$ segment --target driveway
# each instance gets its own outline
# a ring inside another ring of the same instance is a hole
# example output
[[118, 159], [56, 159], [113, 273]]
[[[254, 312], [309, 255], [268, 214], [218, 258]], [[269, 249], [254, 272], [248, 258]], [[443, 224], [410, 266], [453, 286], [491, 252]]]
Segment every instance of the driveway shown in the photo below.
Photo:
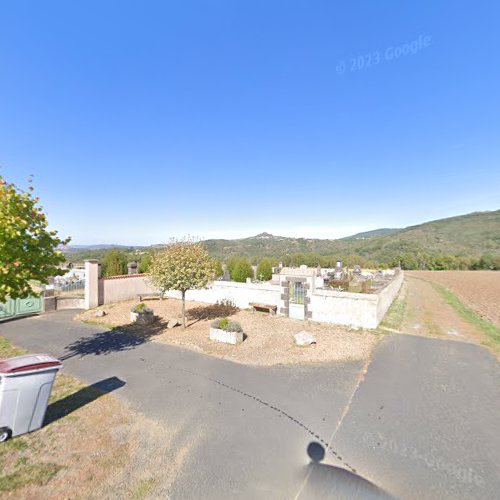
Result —
[[499, 490], [500, 436], [497, 429], [500, 413], [499, 366], [488, 352], [472, 344], [400, 335], [386, 337], [379, 345], [365, 375], [362, 362], [307, 366], [249, 367], [210, 357], [173, 346], [142, 341], [136, 337], [73, 322], [74, 311], [61, 311], [0, 324], [0, 334], [31, 351], [47, 352], [62, 358], [67, 371], [92, 384], [115, 376], [126, 382], [115, 394], [150, 417], [162, 422], [184, 422], [185, 433], [173, 446], [186, 451], [181, 473], [170, 488], [172, 498], [357, 498], [394, 496], [408, 498], [494, 498]]

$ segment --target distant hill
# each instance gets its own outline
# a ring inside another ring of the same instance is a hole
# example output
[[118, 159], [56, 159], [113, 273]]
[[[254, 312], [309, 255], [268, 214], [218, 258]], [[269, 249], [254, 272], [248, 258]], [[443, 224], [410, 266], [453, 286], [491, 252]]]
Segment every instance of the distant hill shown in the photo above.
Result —
[[[325, 261], [322, 257], [340, 257], [351, 263], [373, 263], [377, 265], [394, 265], [401, 260], [410, 268], [417, 266], [429, 268], [439, 268], [436, 264], [428, 265], [434, 255], [446, 255], [470, 260], [467, 266], [484, 255], [490, 255], [500, 259], [500, 210], [487, 212], [478, 212], [429, 222], [401, 229], [385, 228], [361, 233], [345, 238], [336, 240], [286, 237], [263, 232], [255, 236], [239, 239], [210, 239], [203, 242], [211, 254], [226, 262], [231, 256], [245, 256], [255, 262], [266, 256], [287, 263], [305, 263], [312, 266]], [[67, 259], [73, 261], [91, 258], [101, 258], [110, 247], [120, 248], [130, 260], [136, 260], [148, 251], [160, 248], [162, 244], [149, 247], [125, 247], [117, 245], [92, 245], [83, 249], [73, 245], [71, 252], [67, 252]], [[415, 256], [419, 262], [412, 262]]]
[[291, 238], [262, 233], [254, 237], [232, 240], [214, 239], [206, 240], [205, 244], [212, 254], [224, 260], [231, 256], [238, 255], [257, 258], [268, 257], [282, 257], [286, 255], [311, 253], [321, 255], [335, 255], [340, 256], [355, 254], [379, 262], [386, 262], [396, 259], [400, 254], [408, 252], [421, 252], [438, 253], [469, 257], [475, 257], [485, 254], [500, 255], [500, 210], [488, 212], [478, 212], [429, 222], [401, 229], [385, 228], [367, 232], [336, 240], [297, 238]]
[[117, 248], [126, 255], [127, 260], [131, 261], [140, 259], [141, 255], [145, 254], [145, 247], [116, 245], [100, 244], [94, 245], [72, 245], [61, 248], [61, 250], [65, 256], [67, 261], [72, 263], [79, 262], [89, 259], [95, 259], [102, 260], [105, 254], [112, 248]]
[[114, 248], [122, 249], [135, 248], [141, 248], [139, 247], [129, 247], [124, 245], [110, 244], [96, 244], [92, 245], [70, 245], [60, 248], [64, 254], [69, 254], [78, 252], [98, 250], [106, 250]]
[[399, 228], [383, 228], [364, 232], [358, 233], [354, 235], [342, 238], [344, 240], [366, 239], [393, 234], [402, 230]]
[[358, 233], [351, 236], [347, 236], [342, 240], [366, 240], [370, 238], [376, 238], [379, 236], [385, 236], [396, 233], [402, 229], [385, 227], [380, 229], [375, 229], [372, 231], [366, 231], [363, 233]]

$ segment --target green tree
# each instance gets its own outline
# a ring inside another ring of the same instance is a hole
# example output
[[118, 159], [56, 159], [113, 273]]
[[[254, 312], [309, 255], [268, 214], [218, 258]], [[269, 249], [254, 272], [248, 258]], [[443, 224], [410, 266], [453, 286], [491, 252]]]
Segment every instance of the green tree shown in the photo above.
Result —
[[159, 289], [162, 294], [169, 290], [173, 290], [180, 291], [182, 295], [182, 318], [183, 328], [186, 328], [185, 313], [185, 294], [187, 290], [206, 287], [215, 277], [216, 271], [216, 262], [208, 253], [206, 249], [201, 243], [190, 241], [178, 241], [170, 244], [164, 249], [154, 254], [152, 260], [149, 270], [150, 282]]
[[271, 261], [268, 259], [264, 258], [259, 262], [256, 273], [257, 278], [262, 281], [267, 281], [271, 280], [272, 276], [272, 268]]
[[0, 302], [4, 302], [8, 298], [16, 299], [34, 293], [30, 282], [37, 281], [46, 284], [50, 277], [63, 275], [66, 271], [57, 267], [66, 260], [57, 248], [70, 242], [70, 237], [64, 240], [57, 237], [57, 231], [49, 231], [46, 216], [39, 204], [39, 198], [33, 195], [33, 188], [30, 183], [27, 191], [23, 191], [14, 184], [6, 182], [0, 174]]
[[226, 270], [232, 275], [233, 272], [241, 257], [237, 257], [233, 256], [228, 261], [226, 266]]
[[152, 259], [152, 255], [151, 253], [147, 253], [141, 257], [138, 267], [138, 271], [140, 274], [147, 273], [151, 264]]
[[223, 276], [224, 272], [221, 262], [219, 259], [215, 258], [215, 263], [216, 267], [215, 276], [217, 278], [221, 278], [219, 277]]
[[248, 260], [244, 258], [240, 258], [236, 263], [231, 273], [231, 280], [238, 282], [245, 282], [247, 278], [253, 278], [253, 270]]
[[122, 275], [127, 273], [127, 257], [119, 249], [114, 248], [107, 251], [102, 261], [102, 272], [103, 276], [113, 276]]

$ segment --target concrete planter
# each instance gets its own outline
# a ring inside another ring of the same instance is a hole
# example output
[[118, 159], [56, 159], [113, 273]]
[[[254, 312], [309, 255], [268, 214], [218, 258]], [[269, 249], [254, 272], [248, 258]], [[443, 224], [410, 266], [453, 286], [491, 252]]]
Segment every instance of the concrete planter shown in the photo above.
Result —
[[222, 329], [210, 327], [210, 334], [209, 339], [215, 341], [235, 345], [239, 344], [243, 341], [244, 337], [243, 332], [230, 332]]
[[130, 321], [139, 324], [147, 325], [150, 324], [154, 322], [154, 314], [151, 312], [145, 312], [147, 313], [142, 312], [138, 313], [134, 312], [130, 312]]

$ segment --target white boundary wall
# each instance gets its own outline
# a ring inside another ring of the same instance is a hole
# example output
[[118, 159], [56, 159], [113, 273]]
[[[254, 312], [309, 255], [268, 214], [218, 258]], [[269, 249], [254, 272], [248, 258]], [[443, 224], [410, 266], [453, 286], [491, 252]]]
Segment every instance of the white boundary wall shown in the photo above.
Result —
[[[397, 295], [404, 280], [404, 272], [399, 272], [391, 282], [377, 293], [373, 294], [362, 294], [319, 289], [312, 290], [308, 295], [310, 302], [307, 309], [312, 313], [311, 320], [321, 322], [344, 325], [362, 328], [376, 328]], [[249, 308], [251, 303], [259, 303], [275, 305], [279, 308], [282, 303], [282, 288], [278, 285], [267, 283], [241, 283], [222, 281], [215, 281], [206, 289], [186, 291], [186, 299], [203, 303], [212, 304], [222, 300], [231, 300], [238, 308]], [[137, 295], [156, 292], [144, 275], [126, 275], [102, 279], [88, 285], [94, 288], [99, 297], [99, 304], [107, 304], [125, 300], [136, 299]], [[167, 292], [167, 297], [181, 299], [181, 292]]]
[[362, 294], [336, 291], [332, 290], [317, 290], [311, 294], [310, 310], [312, 314], [312, 320], [317, 321], [364, 328], [376, 328], [378, 325], [376, 316], [378, 297], [374, 294]]
[[370, 329], [377, 328], [399, 291], [404, 280], [404, 276], [403, 272], [399, 272], [391, 282], [377, 293], [373, 294], [366, 294], [343, 292], [328, 290], [316, 289], [311, 295], [310, 311], [312, 312], [312, 320], [317, 321]]
[[126, 275], [114, 277], [99, 279], [99, 304], [104, 304], [117, 302], [125, 300], [135, 299], [139, 293], [140, 294], [155, 293], [156, 291], [149, 283], [147, 279], [144, 275]]
[[393, 280], [377, 294], [378, 299], [377, 306], [377, 326], [382, 320], [392, 303], [397, 296], [402, 285], [404, 281], [404, 275], [403, 271], [399, 271]]
[[[193, 290], [186, 291], [186, 300], [189, 300], [212, 304], [222, 300], [231, 300], [238, 308], [249, 308], [251, 303], [260, 303], [279, 306], [281, 291], [280, 286], [266, 283], [242, 283], [222, 281], [215, 281], [207, 289]], [[181, 292], [167, 292], [167, 297], [177, 298], [181, 298]]]

